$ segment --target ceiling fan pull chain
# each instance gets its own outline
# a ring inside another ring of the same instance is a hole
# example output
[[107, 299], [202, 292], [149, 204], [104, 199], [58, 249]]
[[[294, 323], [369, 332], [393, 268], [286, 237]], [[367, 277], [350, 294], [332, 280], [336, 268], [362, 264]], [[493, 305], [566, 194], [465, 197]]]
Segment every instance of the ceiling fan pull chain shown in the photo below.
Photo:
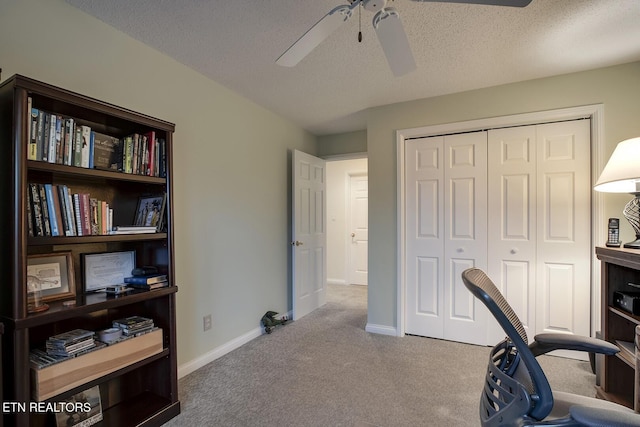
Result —
[[360, 42], [362, 41], [361, 22], [361, 14], [362, 0], [359, 0], [358, 12], [359, 18], [359, 27], [358, 38], [358, 42]]

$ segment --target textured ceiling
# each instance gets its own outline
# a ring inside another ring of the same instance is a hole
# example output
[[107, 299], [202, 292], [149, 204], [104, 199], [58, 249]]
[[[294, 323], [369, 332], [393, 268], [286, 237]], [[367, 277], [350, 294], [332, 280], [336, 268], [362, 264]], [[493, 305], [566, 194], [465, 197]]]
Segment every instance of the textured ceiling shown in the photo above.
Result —
[[400, 78], [393, 77], [371, 25], [372, 14], [362, 9], [361, 19], [363, 42], [357, 43], [358, 23], [356, 14], [294, 68], [279, 67], [274, 61], [307, 30], [335, 6], [348, 2], [341, 0], [65, 0], [71, 4], [259, 104], [291, 120], [314, 134], [320, 135], [365, 129], [364, 110], [371, 107], [617, 64], [640, 60], [640, 0], [534, 0], [525, 8], [387, 0], [400, 13], [418, 69]]

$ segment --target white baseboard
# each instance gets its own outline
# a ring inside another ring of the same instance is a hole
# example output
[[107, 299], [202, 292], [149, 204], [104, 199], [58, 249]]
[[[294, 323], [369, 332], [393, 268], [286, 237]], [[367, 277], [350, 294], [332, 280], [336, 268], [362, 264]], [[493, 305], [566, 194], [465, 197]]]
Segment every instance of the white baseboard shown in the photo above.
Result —
[[203, 355], [184, 364], [178, 367], [178, 378], [181, 378], [193, 372], [211, 362], [238, 348], [263, 334], [264, 330], [262, 327], [258, 327], [241, 336], [238, 337], [204, 354]]
[[[250, 331], [206, 353], [199, 357], [179, 366], [177, 374], [179, 379], [193, 372], [209, 363], [214, 361], [219, 358], [249, 342], [265, 333], [264, 328], [261, 326]], [[292, 318], [291, 312], [285, 314], [289, 320]], [[275, 318], [280, 318], [284, 315], [280, 314]]]
[[327, 284], [332, 285], [347, 285], [347, 284], [346, 280], [342, 279], [327, 279]]
[[392, 336], [398, 336], [396, 327], [394, 327], [383, 325], [379, 325], [367, 323], [365, 327], [366, 332]]

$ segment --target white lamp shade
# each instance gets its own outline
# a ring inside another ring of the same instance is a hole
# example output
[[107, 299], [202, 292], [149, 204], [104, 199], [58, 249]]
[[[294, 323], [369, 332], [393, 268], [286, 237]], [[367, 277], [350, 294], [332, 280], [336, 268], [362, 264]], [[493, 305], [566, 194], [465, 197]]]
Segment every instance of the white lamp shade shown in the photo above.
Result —
[[601, 174], [594, 188], [598, 192], [622, 193], [640, 193], [640, 136], [620, 142], [617, 146]]

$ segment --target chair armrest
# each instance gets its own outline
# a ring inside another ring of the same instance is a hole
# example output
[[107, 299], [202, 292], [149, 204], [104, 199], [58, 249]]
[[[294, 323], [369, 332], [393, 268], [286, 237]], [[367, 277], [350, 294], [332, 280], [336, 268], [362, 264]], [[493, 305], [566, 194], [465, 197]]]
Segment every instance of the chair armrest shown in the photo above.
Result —
[[572, 406], [570, 409], [570, 416], [576, 421], [585, 426], [600, 427], [604, 426], [611, 427], [623, 427], [640, 426], [640, 414], [639, 414], [624, 410], [620, 411], [615, 410], [594, 408], [583, 406]]
[[615, 345], [606, 341], [595, 338], [566, 334], [554, 333], [537, 334], [532, 344], [528, 345], [535, 357], [556, 350], [572, 350], [588, 352], [608, 355], [612, 355], [620, 352], [619, 348]]

